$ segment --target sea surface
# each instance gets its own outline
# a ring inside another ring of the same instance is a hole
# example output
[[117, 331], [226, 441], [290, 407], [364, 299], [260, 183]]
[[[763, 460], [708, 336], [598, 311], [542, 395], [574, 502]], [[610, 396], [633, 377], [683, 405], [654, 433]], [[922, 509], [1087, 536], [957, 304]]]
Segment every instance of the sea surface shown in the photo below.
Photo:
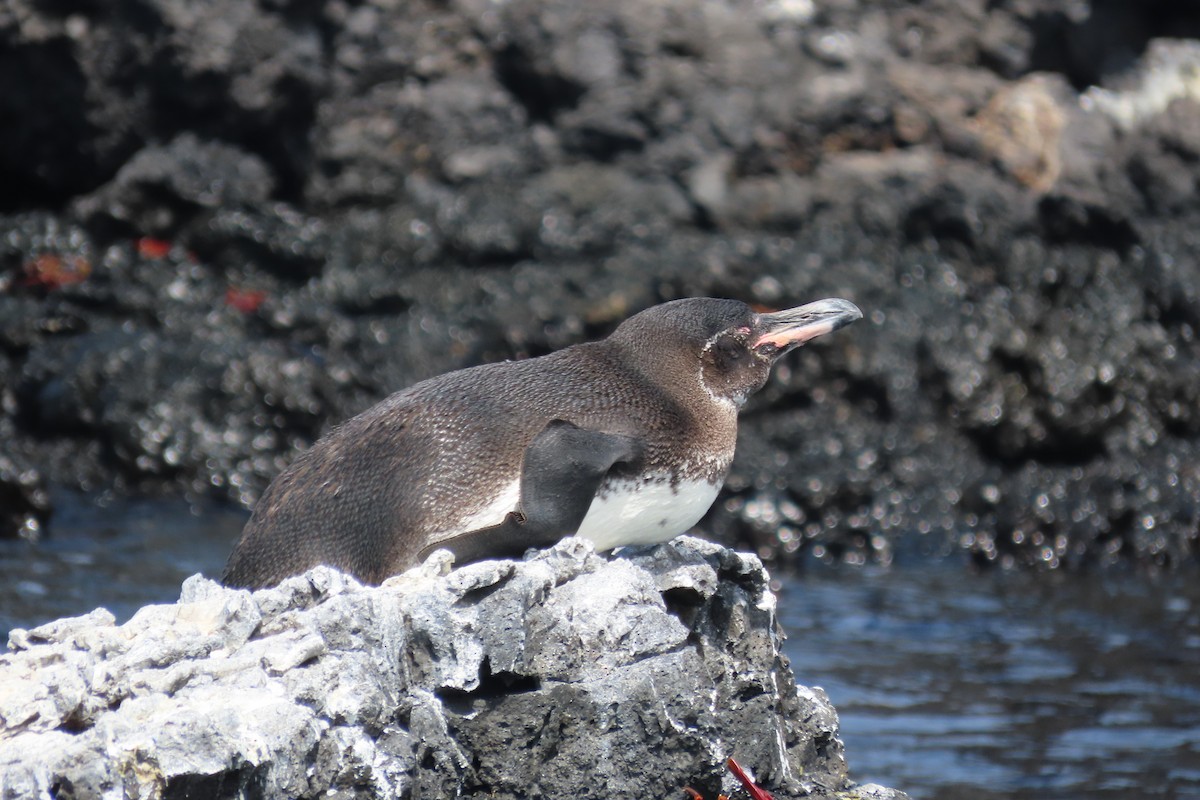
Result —
[[[878, 568], [818, 567], [780, 577], [780, 617], [789, 637], [786, 648], [799, 683], [824, 687], [838, 710], [852, 778], [904, 789], [916, 800], [1051, 798], [1200, 798], [1200, 575], [1193, 572], [1151, 576], [1115, 572], [1087, 575], [973, 572], [955, 559]], [[105, 606], [123, 622], [142, 604], [177, 600], [181, 580], [197, 572], [217, 576], [247, 516], [244, 511], [210, 502], [195, 504], [180, 500], [110, 500], [62, 494], [57, 496], [53, 535], [40, 542], [0, 541], [0, 643], [10, 630]]]
[[1010, 573], [974, 574], [958, 563], [943, 562], [875, 569], [816, 570], [784, 582], [779, 599], [781, 621], [789, 636], [786, 649], [799, 683], [824, 687], [837, 708], [852, 778], [900, 788], [923, 800], [1200, 798], [1200, 575], [1086, 575]]

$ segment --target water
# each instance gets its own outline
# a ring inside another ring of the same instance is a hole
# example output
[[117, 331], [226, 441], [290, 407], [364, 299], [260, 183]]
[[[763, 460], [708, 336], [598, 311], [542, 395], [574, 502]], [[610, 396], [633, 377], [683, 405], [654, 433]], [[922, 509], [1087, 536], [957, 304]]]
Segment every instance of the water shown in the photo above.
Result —
[[[793, 668], [800, 683], [823, 686], [839, 709], [852, 777], [903, 789], [919, 800], [1050, 798], [1200, 798], [1200, 576], [1192, 573], [1161, 577], [1004, 574], [974, 575], [955, 562], [933, 562], [881, 570], [817, 568], [784, 580], [779, 606]], [[103, 508], [70, 494], [58, 497], [54, 535], [40, 544], [0, 540], [0, 643], [11, 629], [107, 606], [122, 622], [144, 603], [175, 601], [182, 579], [196, 572], [217, 575], [247, 516], [240, 510], [209, 503], [194, 506], [180, 500], [125, 501]]]
[[55, 516], [52, 521], [52, 534], [36, 544], [23, 541], [0, 540], [0, 648], [12, 627], [30, 627], [52, 619], [86, 613], [99, 606], [107, 607], [122, 623], [144, 604], [177, 601], [183, 579], [198, 572], [213, 577], [219, 575], [229, 552], [248, 516], [244, 510], [210, 501], [193, 504], [181, 499], [121, 500], [99, 506], [96, 499], [63, 492], [54, 496]]
[[896, 786], [923, 800], [1026, 798], [1200, 798], [1200, 582], [1195, 574], [1160, 577], [1003, 574], [977, 576], [945, 562], [886, 571], [832, 570], [811, 572], [784, 585], [780, 599], [781, 619], [790, 636], [787, 648], [798, 682], [824, 686], [838, 711], [854, 779]]

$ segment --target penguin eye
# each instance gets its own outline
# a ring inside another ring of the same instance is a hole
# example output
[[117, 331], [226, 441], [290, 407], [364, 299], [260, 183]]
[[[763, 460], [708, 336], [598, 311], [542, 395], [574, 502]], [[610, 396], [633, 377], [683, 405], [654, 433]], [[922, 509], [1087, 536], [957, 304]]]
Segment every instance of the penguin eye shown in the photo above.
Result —
[[714, 360], [717, 365], [724, 368], [732, 368], [749, 356], [749, 352], [743, 344], [732, 337], [725, 336], [717, 340], [714, 344]]
[[749, 395], [761, 387], [765, 381], [769, 370], [769, 362], [762, 359], [752, 350], [747, 337], [739, 329], [721, 333], [708, 344], [702, 361], [701, 378], [711, 395], [734, 402], [737, 407], [742, 406]]

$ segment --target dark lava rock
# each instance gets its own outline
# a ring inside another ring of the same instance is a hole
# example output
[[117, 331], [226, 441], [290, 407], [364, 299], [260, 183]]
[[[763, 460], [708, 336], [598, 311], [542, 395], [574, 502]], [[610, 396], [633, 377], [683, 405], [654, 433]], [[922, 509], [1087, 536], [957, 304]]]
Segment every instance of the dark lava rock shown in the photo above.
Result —
[[51, 505], [46, 485], [38, 469], [0, 453], [0, 536], [7, 537], [15, 535], [30, 540], [38, 540], [50, 517]]
[[562, 0], [438, 3], [349, 2], [41, 4], [19, 1], [0, 13], [0, 60], [28, 79], [2, 98], [0, 140], [0, 372], [5, 382], [0, 439], [50, 484], [220, 491], [249, 504], [278, 469], [330, 425], [420, 378], [482, 361], [532, 356], [608, 332], [624, 317], [654, 303], [686, 295], [718, 294], [776, 307], [830, 294], [853, 298], [868, 318], [847, 333], [790, 357], [747, 411], [730, 484], [702, 528], [727, 541], [753, 542], [767, 558], [893, 559], [965, 551], [978, 563], [1084, 567], [1126, 560], [1151, 568], [1195, 561], [1200, 530], [1200, 268], [1200, 218], [1191, 199], [1200, 180], [1200, 107], [1192, 87], [1200, 43], [1156, 38], [1200, 32], [1200, 15], [1188, 5], [1045, 2], [867, 4], [618, 2], [588, 7]]
[[111, 228], [109, 235], [174, 235], [195, 218], [200, 210], [260, 206], [273, 194], [272, 176], [264, 161], [227, 144], [201, 141], [193, 134], [185, 132], [164, 147], [149, 146], [141, 150], [120, 169], [112, 181], [90, 195], [77, 201], [74, 210], [92, 230]]

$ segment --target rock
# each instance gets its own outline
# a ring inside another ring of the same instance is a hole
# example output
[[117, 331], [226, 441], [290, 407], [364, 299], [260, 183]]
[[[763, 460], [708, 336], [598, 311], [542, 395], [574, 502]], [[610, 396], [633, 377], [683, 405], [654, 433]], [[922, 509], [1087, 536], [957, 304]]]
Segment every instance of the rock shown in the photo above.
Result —
[[1065, 103], [1055, 95], [1060, 86], [1042, 76], [1034, 76], [1004, 87], [994, 95], [985, 107], [973, 120], [983, 145], [1000, 164], [1018, 180], [1036, 191], [1046, 191], [1056, 183], [1062, 171], [1060, 149], [1063, 128], [1066, 124]]
[[14, 536], [37, 541], [51, 516], [52, 506], [48, 492], [40, 472], [31, 465], [0, 452], [0, 538]]
[[[0, 101], [4, 118], [28, 121], [0, 132], [0, 171], [13, 195], [30, 194], [44, 203], [52, 196], [84, 194], [107, 180], [147, 142], [166, 141], [187, 130], [244, 144], [271, 164], [284, 191], [292, 184], [308, 149], [305, 127], [326, 76], [314, 4], [282, 2], [262, 7], [218, 0], [198, 4], [153, 0], [136, 9], [47, 7], [18, 0], [0, 16], [0, 36], [6, 73], [24, 76]], [[11, 207], [11, 197], [0, 206]]]
[[158, 236], [174, 234], [201, 209], [235, 208], [264, 203], [273, 191], [271, 174], [262, 160], [226, 144], [200, 141], [194, 134], [184, 133], [164, 147], [145, 147], [125, 164], [110, 183], [77, 203], [75, 212], [95, 226], [99, 216], [108, 224], [123, 223], [134, 234]]
[[523, 561], [484, 561], [449, 572], [446, 552], [379, 587], [365, 587], [324, 566], [256, 594], [225, 588], [198, 575], [186, 580], [178, 604], [146, 607], [120, 627], [106, 610], [10, 633], [9, 652], [0, 655], [0, 782], [5, 797], [47, 796], [69, 790], [75, 796], [238, 796], [246, 790], [267, 798], [322, 797], [346, 792], [362, 797], [671, 797], [690, 784], [710, 797], [733, 788], [723, 762], [733, 755], [779, 796], [842, 797], [847, 790], [878, 798], [903, 798], [897, 791], [850, 785], [835, 712], [821, 689], [797, 687], [784, 655], [767, 576], [757, 559], [685, 536], [665, 545], [606, 560], [582, 540], [568, 539]]
[[1135, 129], [1165, 112], [1175, 100], [1185, 99], [1200, 103], [1200, 41], [1159, 39], [1150, 42], [1144, 57], [1134, 74], [1124, 76], [1118, 82], [1120, 88], [1091, 87], [1081, 96], [1085, 107], [1093, 107], [1110, 116], [1126, 131]]

